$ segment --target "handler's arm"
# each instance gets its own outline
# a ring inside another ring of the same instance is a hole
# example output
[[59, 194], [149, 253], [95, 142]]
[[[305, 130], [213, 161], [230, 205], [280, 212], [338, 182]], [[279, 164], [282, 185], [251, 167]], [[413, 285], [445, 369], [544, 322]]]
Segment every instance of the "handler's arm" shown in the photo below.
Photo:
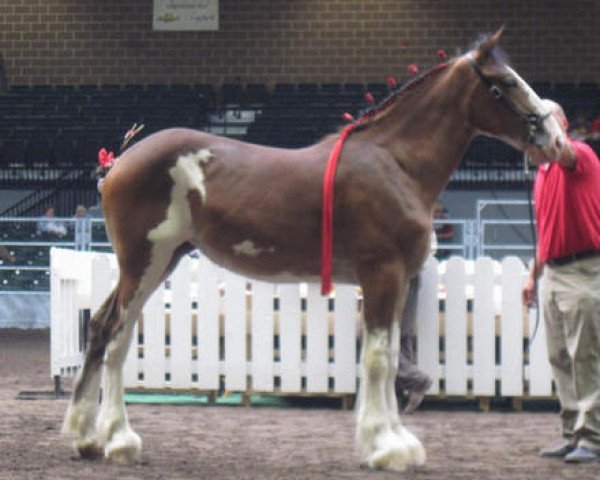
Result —
[[539, 279], [543, 272], [544, 267], [544, 263], [540, 261], [539, 256], [537, 256], [537, 261], [535, 262], [531, 261], [529, 273], [527, 280], [526, 280], [522, 290], [522, 298], [523, 304], [529, 307], [535, 307], [537, 303], [537, 294], [536, 289], [537, 279]]

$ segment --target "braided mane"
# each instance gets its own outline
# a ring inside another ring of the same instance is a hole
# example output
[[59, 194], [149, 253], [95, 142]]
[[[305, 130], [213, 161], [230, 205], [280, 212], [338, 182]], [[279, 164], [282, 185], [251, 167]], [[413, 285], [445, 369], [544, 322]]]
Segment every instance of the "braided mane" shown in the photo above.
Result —
[[397, 101], [398, 97], [405, 93], [414, 89], [423, 83], [428, 79], [436, 76], [446, 69], [448, 65], [445, 61], [435, 67], [430, 69], [417, 77], [404, 84], [392, 92], [378, 104], [362, 111], [359, 116], [355, 121], [357, 124], [355, 128], [360, 129], [364, 128], [375, 117], [380, 113], [386, 110]]
[[[448, 63], [443, 62], [404, 84], [393, 91], [379, 103], [360, 112], [358, 118], [354, 121], [355, 125], [355, 129], [361, 129], [369, 125], [376, 116], [387, 109], [396, 102], [398, 98], [404, 93], [412, 90], [426, 81], [426, 80], [439, 74], [448, 66]], [[495, 46], [492, 50], [488, 52], [490, 60], [494, 63], [499, 64], [507, 64], [508, 60], [507, 56], [501, 48]], [[477, 49], [489, 39], [491, 35], [490, 33], [480, 35], [468, 50]]]

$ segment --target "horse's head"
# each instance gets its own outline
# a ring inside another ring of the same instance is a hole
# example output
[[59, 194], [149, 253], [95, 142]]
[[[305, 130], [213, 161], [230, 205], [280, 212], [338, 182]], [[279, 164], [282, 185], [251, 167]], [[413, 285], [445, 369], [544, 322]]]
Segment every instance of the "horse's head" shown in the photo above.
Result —
[[564, 131], [547, 107], [529, 85], [510, 67], [505, 62], [504, 57], [497, 45], [502, 33], [502, 28], [495, 33], [486, 37], [473, 48], [464, 58], [477, 82], [470, 104], [470, 117], [474, 126], [482, 132], [500, 138], [520, 150], [530, 151], [535, 150], [537, 159], [550, 160], [557, 157], [566, 139]]

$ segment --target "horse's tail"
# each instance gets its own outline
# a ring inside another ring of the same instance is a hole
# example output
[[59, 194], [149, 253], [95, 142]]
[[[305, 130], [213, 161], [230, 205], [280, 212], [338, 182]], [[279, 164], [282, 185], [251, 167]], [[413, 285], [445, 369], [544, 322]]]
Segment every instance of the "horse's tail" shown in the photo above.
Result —
[[[97, 183], [97, 188], [100, 194], [102, 192], [102, 184], [106, 175], [107, 175], [116, 160], [114, 153], [112, 151], [108, 151], [102, 147], [98, 153], [98, 167], [96, 168], [95, 175]], [[132, 126], [124, 135], [119, 148], [119, 156], [127, 149], [134, 138], [144, 127], [146, 125], [142, 124], [138, 125], [136, 121]]]
[[101, 365], [105, 354], [107, 344], [119, 329], [118, 287], [115, 287], [100, 307], [92, 317], [89, 324], [89, 339], [86, 348], [84, 367], [81, 371], [74, 393], [74, 397], [76, 401], [81, 397], [82, 391], [90, 380], [86, 376], [95, 374]]

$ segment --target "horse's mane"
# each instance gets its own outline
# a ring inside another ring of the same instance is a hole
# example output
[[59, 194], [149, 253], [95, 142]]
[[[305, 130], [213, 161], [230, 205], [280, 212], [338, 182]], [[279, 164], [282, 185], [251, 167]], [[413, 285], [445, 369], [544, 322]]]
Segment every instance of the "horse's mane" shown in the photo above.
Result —
[[[360, 111], [358, 115], [354, 121], [355, 125], [354, 130], [361, 130], [370, 124], [376, 118], [380, 118], [380, 114], [384, 113], [390, 107], [395, 104], [399, 97], [405, 93], [412, 90], [423, 83], [428, 79], [436, 76], [446, 69], [449, 63], [453, 62], [453, 59], [447, 63], [443, 62], [417, 76], [393, 90], [382, 100], [377, 104]], [[508, 57], [504, 50], [495, 45], [492, 49], [488, 51], [488, 59], [492, 64], [501, 65], [508, 64]], [[464, 53], [479, 48], [491, 37], [491, 33], [480, 34], [470, 47]]]
[[355, 122], [359, 122], [354, 129], [358, 130], [367, 126], [373, 119], [393, 105], [402, 94], [412, 90], [423, 83], [428, 79], [437, 75], [447, 68], [447, 63], [443, 62], [419, 75], [395, 89], [390, 94], [377, 104], [366, 109], [360, 112]]

